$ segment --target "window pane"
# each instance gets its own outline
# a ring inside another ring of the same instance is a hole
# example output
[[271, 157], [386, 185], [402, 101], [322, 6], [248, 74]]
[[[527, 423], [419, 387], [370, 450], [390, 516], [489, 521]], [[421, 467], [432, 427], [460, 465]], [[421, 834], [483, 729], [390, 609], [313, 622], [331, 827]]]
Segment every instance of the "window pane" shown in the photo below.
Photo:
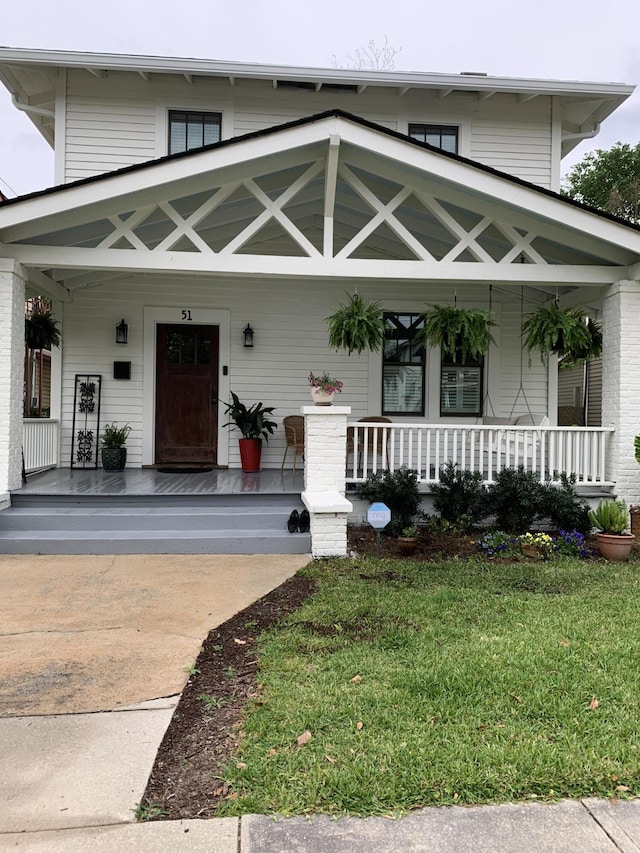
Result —
[[386, 313], [385, 318], [386, 327], [383, 358], [383, 414], [424, 414], [424, 345], [414, 341], [417, 331], [424, 325], [420, 314], [404, 314]]
[[191, 111], [173, 111], [169, 112], [169, 154], [176, 153], [201, 147], [206, 144], [219, 142], [221, 134], [221, 113], [207, 113]]
[[423, 370], [421, 366], [401, 365], [385, 365], [383, 381], [384, 385], [384, 411], [391, 413], [407, 413], [422, 414], [423, 408]]
[[474, 415], [479, 416], [481, 412], [482, 378], [482, 367], [442, 365], [441, 374], [441, 415]]
[[458, 147], [458, 128], [454, 126], [420, 124], [411, 123], [409, 127], [408, 135], [413, 138], [439, 148], [450, 153], [457, 153]]

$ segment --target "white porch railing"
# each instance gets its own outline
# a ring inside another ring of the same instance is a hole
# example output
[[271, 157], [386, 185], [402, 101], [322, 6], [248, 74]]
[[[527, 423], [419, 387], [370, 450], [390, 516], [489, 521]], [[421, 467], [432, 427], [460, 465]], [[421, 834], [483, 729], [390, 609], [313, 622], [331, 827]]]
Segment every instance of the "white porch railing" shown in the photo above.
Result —
[[53, 467], [58, 464], [58, 449], [59, 421], [45, 418], [23, 419], [23, 443], [24, 465], [26, 473]]
[[347, 482], [361, 482], [373, 473], [387, 469], [395, 470], [404, 465], [416, 471], [419, 482], [427, 484], [439, 482], [441, 466], [450, 461], [464, 469], [481, 471], [486, 484], [493, 482], [496, 473], [504, 468], [522, 466], [527, 470], [536, 472], [542, 481], [548, 478], [557, 481], [559, 473], [575, 474], [577, 483], [610, 485], [605, 476], [606, 447], [608, 436], [614, 431], [614, 427], [461, 426], [446, 424], [401, 423], [384, 424], [358, 421], [348, 423]]

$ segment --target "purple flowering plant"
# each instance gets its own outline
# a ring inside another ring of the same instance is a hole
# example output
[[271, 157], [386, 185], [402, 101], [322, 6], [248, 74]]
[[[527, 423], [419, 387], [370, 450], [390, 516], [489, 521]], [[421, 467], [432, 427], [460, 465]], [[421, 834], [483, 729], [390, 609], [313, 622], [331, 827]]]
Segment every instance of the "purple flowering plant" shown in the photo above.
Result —
[[554, 544], [553, 548], [555, 553], [566, 556], [579, 557], [585, 559], [593, 556], [593, 552], [587, 547], [585, 535], [577, 530], [568, 531], [560, 530], [557, 537], [554, 538]]
[[311, 371], [309, 375], [309, 385], [312, 387], [319, 388], [326, 393], [331, 394], [336, 392], [341, 393], [343, 386], [343, 382], [335, 378], [331, 377], [327, 371], [323, 371], [322, 375], [315, 375]]

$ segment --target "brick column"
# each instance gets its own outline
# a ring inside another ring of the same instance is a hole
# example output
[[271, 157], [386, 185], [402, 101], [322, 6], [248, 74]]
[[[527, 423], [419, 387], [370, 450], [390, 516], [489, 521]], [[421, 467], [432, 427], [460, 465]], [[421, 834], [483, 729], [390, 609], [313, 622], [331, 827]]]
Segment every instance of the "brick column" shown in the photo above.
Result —
[[640, 337], [639, 333], [640, 303], [640, 281], [619, 281], [610, 287], [603, 303], [603, 381], [602, 420], [603, 426], [612, 425], [616, 428], [608, 443], [607, 466], [607, 478], [615, 482], [617, 495], [630, 503], [637, 503], [640, 499], [640, 465], [635, 461], [633, 441], [635, 435], [640, 434]]
[[301, 409], [305, 419], [305, 488], [302, 499], [310, 514], [311, 524], [312, 553], [314, 557], [347, 556], [347, 539], [346, 534], [347, 514], [352, 511], [352, 504], [344, 497], [346, 464], [346, 440], [347, 418], [351, 411], [350, 407], [332, 406], [328, 407], [310, 406]]
[[0, 507], [8, 504], [10, 491], [21, 487], [22, 455], [24, 358], [25, 276], [23, 268], [13, 260], [0, 258]]

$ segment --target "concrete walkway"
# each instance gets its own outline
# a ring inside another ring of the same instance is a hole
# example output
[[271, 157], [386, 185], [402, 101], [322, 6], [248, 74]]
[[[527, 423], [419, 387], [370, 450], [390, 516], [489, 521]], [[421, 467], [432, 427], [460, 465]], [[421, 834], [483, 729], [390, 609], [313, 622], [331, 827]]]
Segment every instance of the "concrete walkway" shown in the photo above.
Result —
[[193, 662], [208, 631], [292, 575], [307, 559], [296, 557], [120, 557], [1, 557], [0, 564], [0, 851], [19, 850], [43, 853], [112, 853], [119, 850], [224, 853], [397, 853], [640, 853], [640, 802], [610, 802], [592, 799], [543, 804], [428, 808], [396, 821], [380, 818], [333, 820], [323, 816], [275, 820], [259, 815], [201, 821], [134, 823], [133, 809], [141, 799], [159, 745], [187, 677], [184, 667]]

